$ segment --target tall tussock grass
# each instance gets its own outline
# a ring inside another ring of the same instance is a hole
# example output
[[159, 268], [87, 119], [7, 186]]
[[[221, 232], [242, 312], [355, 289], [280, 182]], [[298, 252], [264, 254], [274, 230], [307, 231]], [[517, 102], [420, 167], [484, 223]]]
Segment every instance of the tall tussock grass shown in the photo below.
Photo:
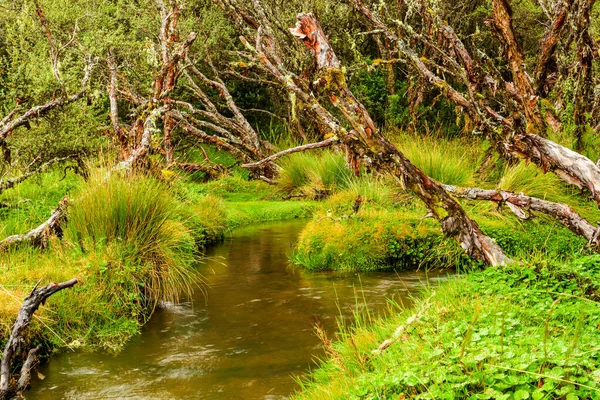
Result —
[[315, 196], [315, 191], [333, 191], [337, 189], [345, 187], [350, 177], [351, 173], [346, 167], [345, 162], [345, 158], [343, 154], [330, 151], [323, 151], [312, 153], [297, 153], [285, 158], [281, 163], [283, 169], [278, 178], [278, 189], [283, 193], [289, 194], [293, 193], [297, 194], [301, 193], [311, 197]]
[[569, 201], [568, 191], [560, 179], [555, 175], [551, 173], [544, 173], [540, 168], [533, 164], [528, 164], [522, 161], [515, 165], [505, 167], [503, 174], [498, 183], [500, 189], [518, 193], [522, 192], [526, 195], [554, 201]]
[[473, 184], [475, 175], [477, 168], [477, 146], [470, 147], [459, 141], [451, 141], [443, 139], [430, 137], [422, 137], [414, 135], [401, 135], [394, 138], [393, 141], [401, 152], [417, 167], [424, 173], [438, 181], [449, 185], [468, 186]]
[[191, 267], [194, 260], [195, 245], [193, 236], [182, 220], [180, 204], [169, 192], [169, 188], [155, 179], [144, 176], [135, 176], [125, 177], [114, 175], [108, 178], [97, 176], [78, 194], [77, 200], [69, 210], [65, 236], [66, 241], [83, 253], [105, 251], [110, 255], [105, 268], [107, 276], [127, 270], [139, 291], [139, 298], [155, 306], [158, 301], [178, 301], [182, 295], [190, 295], [195, 280]]

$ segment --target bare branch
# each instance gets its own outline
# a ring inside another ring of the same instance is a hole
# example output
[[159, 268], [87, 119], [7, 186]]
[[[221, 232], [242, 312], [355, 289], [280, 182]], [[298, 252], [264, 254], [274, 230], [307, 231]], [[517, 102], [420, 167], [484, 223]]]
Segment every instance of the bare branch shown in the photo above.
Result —
[[339, 140], [335, 135], [334, 137], [315, 143], [311, 143], [290, 148], [287, 149], [274, 154], [257, 162], [244, 164], [241, 165], [242, 168], [252, 169], [273, 161], [290, 154], [316, 149], [328, 147], [332, 146], [339, 142]]
[[19, 382], [16, 388], [11, 384], [11, 367], [21, 343], [25, 342], [23, 335], [40, 305], [45, 303], [48, 298], [54, 294], [64, 289], [72, 287], [79, 281], [76, 279], [72, 279], [62, 283], [51, 283], [43, 287], [38, 289], [37, 285], [32, 291], [24, 300], [12, 329], [11, 334], [5, 346], [2, 359], [0, 363], [0, 399], [8, 398], [26, 387], [31, 367], [34, 362], [34, 358], [38, 350], [34, 349], [30, 351], [24, 364]]
[[49, 166], [55, 163], [73, 159], [73, 156], [69, 156], [67, 157], [55, 158], [46, 162], [42, 164], [38, 168], [29, 171], [17, 177], [11, 178], [4, 180], [0, 181], [0, 193], [12, 188], [16, 185], [24, 181], [30, 177], [42, 171]]
[[[97, 61], [97, 59], [89, 58], [82, 81], [82, 87], [80, 92], [70, 96], [64, 95], [41, 105], [33, 107], [18, 117], [12, 119], [4, 118], [0, 126], [0, 141], [5, 140], [7, 136], [11, 134], [15, 129], [27, 123], [29, 120], [40, 117], [48, 113], [54, 109], [74, 102], [80, 99], [85, 95], [87, 88], [86, 88], [93, 68]], [[15, 115], [14, 109], [9, 115]]]
[[0, 241], [0, 252], [11, 246], [23, 243], [30, 243], [38, 246], [45, 247], [49, 236], [59, 228], [61, 221], [65, 214], [69, 202], [66, 195], [59, 203], [58, 207], [54, 210], [49, 218], [36, 228], [24, 234], [18, 234], [10, 236]]

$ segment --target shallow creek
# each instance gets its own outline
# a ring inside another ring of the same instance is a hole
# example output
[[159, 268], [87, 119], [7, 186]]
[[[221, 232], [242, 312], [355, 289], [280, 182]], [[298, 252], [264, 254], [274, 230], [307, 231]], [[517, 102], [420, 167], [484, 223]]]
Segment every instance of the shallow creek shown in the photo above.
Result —
[[298, 387], [293, 377], [304, 373], [315, 366], [315, 358], [324, 356], [321, 344], [314, 332], [314, 322], [319, 321], [330, 337], [334, 336], [340, 315], [349, 322], [355, 309], [367, 307], [374, 316], [388, 309], [387, 297], [408, 306], [411, 295], [418, 295], [421, 285], [443, 279], [446, 275], [418, 272], [351, 274], [311, 273], [289, 265], [288, 255], [305, 221], [294, 221], [261, 225], [237, 230], [220, 245], [208, 252], [209, 258], [200, 268], [206, 284], [203, 292], [198, 290], [191, 303], [158, 309], [141, 334], [136, 337], [116, 356], [94, 353], [68, 352], [55, 357], [40, 370], [46, 379], [32, 381], [33, 390], [27, 393], [27, 399], [278, 399], [290, 394]]

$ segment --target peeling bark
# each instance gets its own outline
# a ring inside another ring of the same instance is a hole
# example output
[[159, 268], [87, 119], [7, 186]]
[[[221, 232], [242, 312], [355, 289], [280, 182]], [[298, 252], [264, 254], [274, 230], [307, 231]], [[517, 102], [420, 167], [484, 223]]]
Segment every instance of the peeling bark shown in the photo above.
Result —
[[516, 194], [508, 191], [500, 190], [491, 190], [476, 188], [464, 188], [448, 185], [443, 185], [447, 191], [455, 196], [471, 200], [481, 200], [495, 202], [499, 204], [506, 204], [517, 217], [525, 220], [530, 218], [529, 213], [533, 211], [545, 214], [555, 219], [569, 229], [576, 235], [584, 237], [591, 246], [598, 247], [598, 228], [590, 223], [567, 204], [549, 201], [521, 194]]

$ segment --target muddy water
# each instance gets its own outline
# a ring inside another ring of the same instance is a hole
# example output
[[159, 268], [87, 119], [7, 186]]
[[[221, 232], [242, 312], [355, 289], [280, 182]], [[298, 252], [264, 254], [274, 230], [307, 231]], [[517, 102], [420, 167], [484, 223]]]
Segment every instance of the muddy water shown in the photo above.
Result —
[[295, 221], [260, 226], [238, 230], [222, 244], [209, 253], [210, 260], [200, 267], [206, 283], [205, 294], [199, 291], [191, 303], [158, 310], [139, 336], [133, 339], [118, 356], [72, 352], [54, 358], [40, 370], [46, 379], [33, 381], [33, 390], [27, 393], [27, 399], [109, 399], [116, 398], [139, 399], [277, 399], [292, 393], [297, 386], [292, 378], [314, 366], [314, 358], [324, 355], [319, 340], [314, 333], [314, 321], [319, 320], [330, 336], [334, 335], [340, 314], [349, 321], [355, 309], [367, 306], [374, 315], [387, 309], [387, 297], [408, 304], [410, 295], [417, 294], [422, 284], [444, 278], [440, 274], [433, 276], [424, 272], [355, 274], [311, 273], [289, 266], [287, 255], [305, 222]]

